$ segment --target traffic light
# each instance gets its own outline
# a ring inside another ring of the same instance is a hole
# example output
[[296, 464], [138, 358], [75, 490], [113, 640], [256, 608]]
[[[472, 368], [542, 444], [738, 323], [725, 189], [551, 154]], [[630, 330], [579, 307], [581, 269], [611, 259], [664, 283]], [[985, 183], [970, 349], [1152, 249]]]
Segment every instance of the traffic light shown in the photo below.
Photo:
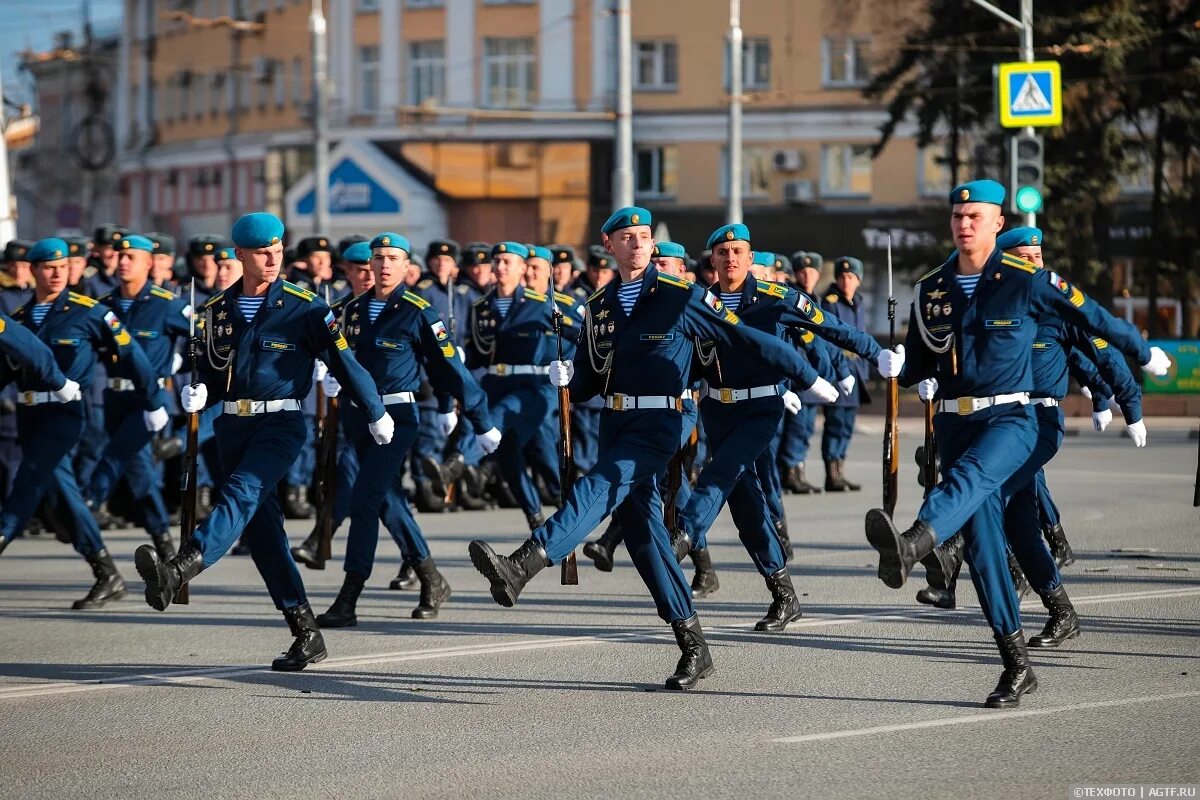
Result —
[[1044, 143], [1041, 137], [1035, 134], [1022, 132], [1013, 136], [1010, 141], [1010, 184], [1011, 210], [1015, 213], [1025, 214], [1038, 212], [1042, 209], [1044, 192]]

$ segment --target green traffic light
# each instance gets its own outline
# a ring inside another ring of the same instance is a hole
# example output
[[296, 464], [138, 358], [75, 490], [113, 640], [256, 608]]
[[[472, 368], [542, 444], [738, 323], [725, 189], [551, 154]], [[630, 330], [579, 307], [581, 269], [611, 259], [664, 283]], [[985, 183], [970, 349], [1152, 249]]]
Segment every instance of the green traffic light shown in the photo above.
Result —
[[1015, 204], [1018, 210], [1022, 213], [1037, 213], [1042, 209], [1043, 201], [1042, 195], [1035, 187], [1029, 186], [1023, 186], [1016, 191], [1015, 200]]

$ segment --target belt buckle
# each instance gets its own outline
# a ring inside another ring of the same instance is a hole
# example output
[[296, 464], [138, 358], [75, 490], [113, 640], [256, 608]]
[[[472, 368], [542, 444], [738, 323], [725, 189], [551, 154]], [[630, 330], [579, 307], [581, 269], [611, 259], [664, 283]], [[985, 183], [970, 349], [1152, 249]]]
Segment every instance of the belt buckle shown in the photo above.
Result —
[[974, 398], [968, 397], [961, 397], [957, 399], [957, 413], [960, 415], [968, 415], [974, 413]]
[[499, 376], [503, 376], [507, 374], [507, 366], [509, 365], [503, 364], [495, 365], [496, 372], [495, 374]]
[[240, 399], [236, 401], [237, 409], [237, 416], [242, 417], [246, 417], [253, 416], [253, 400]]
[[32, 391], [21, 392], [21, 400], [22, 404], [29, 406], [36, 404], [36, 392]]
[[719, 402], [727, 404], [735, 402], [734, 395], [734, 391], [730, 388], [721, 387], [723, 388], [719, 388]]
[[624, 402], [625, 396], [621, 394], [614, 394], [612, 397], [611, 409], [617, 411], [621, 411], [625, 410], [625, 404]]

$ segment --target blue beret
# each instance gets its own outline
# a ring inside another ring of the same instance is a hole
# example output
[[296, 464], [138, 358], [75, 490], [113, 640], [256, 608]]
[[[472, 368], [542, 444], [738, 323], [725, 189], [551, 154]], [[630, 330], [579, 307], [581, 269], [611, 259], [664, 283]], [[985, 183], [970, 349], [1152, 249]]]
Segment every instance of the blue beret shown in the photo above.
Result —
[[342, 251], [342, 260], [348, 263], [357, 264], [365, 264], [369, 263], [372, 255], [369, 243], [365, 241], [362, 241], [351, 244]]
[[491, 249], [489, 257], [494, 258], [498, 255], [508, 253], [516, 255], [524, 259], [530, 257], [529, 249], [526, 245], [516, 242], [510, 241], [506, 241], [495, 244]]
[[652, 224], [652, 217], [650, 212], [646, 209], [634, 206], [629, 206], [617, 210], [606, 220], [601, 229], [602, 233], [609, 234], [621, 229], [642, 225], [648, 226]]
[[236, 246], [231, 242], [224, 242], [215, 250], [214, 255], [215, 260], [219, 261], [228, 260], [240, 260], [236, 252]]
[[711, 249], [721, 242], [740, 240], [750, 243], [750, 233], [748, 227], [741, 223], [736, 223], [723, 226], [715, 230], [708, 239], [706, 244], [706, 248]]
[[835, 262], [834, 272], [835, 276], [846, 273], [852, 273], [861, 279], [864, 277], [864, 266], [861, 260], [853, 257], [839, 257]]
[[997, 247], [1003, 250], [1027, 246], [1041, 246], [1043, 242], [1042, 230], [1038, 228], [1025, 226], [1011, 229], [1000, 234], [997, 238]]
[[127, 234], [117, 243], [116, 247], [119, 251], [134, 250], [140, 250], [151, 253], [155, 252], [155, 244], [147, 237], [135, 234]]
[[545, 260], [548, 262], [553, 262], [553, 255], [549, 248], [543, 246], [529, 245], [529, 258], [537, 258]]
[[951, 206], [958, 204], [970, 202], [986, 203], [1003, 206], [1005, 198], [1005, 189], [1002, 184], [992, 180], [985, 179], [968, 182], [960, 185], [950, 192], [949, 201]]
[[678, 243], [667, 241], [657, 243], [655, 250], [654, 255], [662, 257], [671, 257], [683, 259], [687, 257], [686, 249]]
[[282, 242], [285, 230], [283, 222], [275, 215], [265, 212], [253, 212], [242, 216], [235, 221], [232, 230], [232, 239], [235, 245], [242, 248], [253, 249], [268, 247]]
[[32, 262], [51, 261], [68, 258], [69, 249], [65, 241], [60, 238], [47, 238], [36, 241], [25, 255], [25, 260]]
[[369, 244], [372, 251], [378, 248], [396, 248], [404, 250], [406, 253], [411, 253], [410, 244], [406, 237], [393, 232], [384, 232], [374, 237]]
[[774, 269], [776, 266], [776, 257], [774, 253], [770, 251], [755, 251], [753, 255], [752, 264], [758, 266], [762, 266]]

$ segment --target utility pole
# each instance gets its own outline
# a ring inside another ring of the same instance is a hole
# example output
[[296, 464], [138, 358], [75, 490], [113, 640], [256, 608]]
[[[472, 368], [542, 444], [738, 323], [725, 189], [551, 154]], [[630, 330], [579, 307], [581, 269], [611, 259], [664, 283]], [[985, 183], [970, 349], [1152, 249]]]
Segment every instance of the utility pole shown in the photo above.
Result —
[[616, 8], [617, 22], [617, 78], [616, 121], [613, 181], [613, 207], [618, 208], [633, 205], [634, 198], [632, 123], [632, 83], [631, 0], [617, 0]]
[[312, 63], [312, 96], [314, 207], [312, 216], [313, 232], [329, 235], [330, 222], [328, 196], [329, 172], [329, 152], [327, 64], [327, 27], [323, 7], [323, 0], [312, 0], [309, 27], [311, 35]]
[[743, 33], [740, 20], [741, 0], [730, 0], [730, 33], [729, 37], [730, 71], [730, 96], [728, 120], [728, 185], [727, 224], [743, 222], [742, 194], [743, 182], [742, 108], [743, 74]]
[[[8, 170], [8, 163], [7, 144], [5, 136], [4, 111], [4, 104], [0, 100], [0, 244], [5, 244], [16, 237], [16, 221], [13, 215], [13, 205], [11, 195], [11, 188]], [[0, 86], [2, 86], [2, 76], [0, 76]]]

